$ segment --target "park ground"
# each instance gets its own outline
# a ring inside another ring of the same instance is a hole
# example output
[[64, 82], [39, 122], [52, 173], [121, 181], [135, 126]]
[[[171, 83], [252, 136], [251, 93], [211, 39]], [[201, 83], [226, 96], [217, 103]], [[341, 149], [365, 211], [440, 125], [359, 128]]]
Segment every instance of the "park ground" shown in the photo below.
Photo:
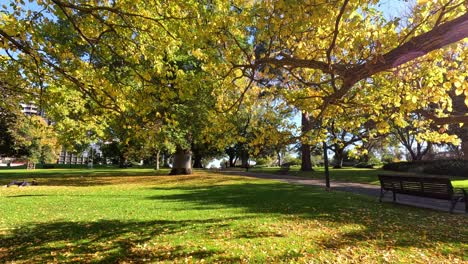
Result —
[[[0, 188], [0, 259], [8, 263], [55, 263], [100, 262], [104, 263], [179, 262], [234, 262], [275, 263], [279, 262], [346, 263], [466, 263], [468, 259], [468, 218], [464, 215], [447, 213], [387, 203], [379, 203], [372, 197], [336, 191], [327, 192], [321, 187], [293, 185], [270, 180], [228, 175], [213, 171], [197, 171], [191, 176], [165, 176], [168, 170], [103, 168], [99, 169], [58, 169], [29, 171], [23, 170], [0, 170], [0, 186], [14, 180], [37, 178], [40, 186]], [[353, 170], [332, 171], [332, 180], [373, 183], [379, 170]], [[320, 171], [303, 175], [293, 169], [292, 174], [307, 177], [322, 177]], [[455, 179], [455, 186], [466, 187], [466, 180]], [[274, 173], [280, 173], [275, 169], [261, 169]]]

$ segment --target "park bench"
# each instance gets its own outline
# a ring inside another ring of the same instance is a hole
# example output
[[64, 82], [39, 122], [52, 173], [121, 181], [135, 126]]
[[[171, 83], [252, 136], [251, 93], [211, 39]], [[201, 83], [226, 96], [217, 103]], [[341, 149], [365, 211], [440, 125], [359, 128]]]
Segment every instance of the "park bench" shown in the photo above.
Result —
[[392, 175], [378, 175], [381, 186], [381, 194], [379, 199], [380, 203], [386, 192], [391, 191], [393, 194], [393, 201], [396, 202], [396, 194], [403, 194], [429, 198], [440, 199], [450, 201], [450, 213], [452, 213], [455, 207], [457, 202], [465, 200], [465, 212], [468, 212], [468, 194], [466, 190], [462, 189], [454, 189], [449, 178], [438, 177], [420, 176]]

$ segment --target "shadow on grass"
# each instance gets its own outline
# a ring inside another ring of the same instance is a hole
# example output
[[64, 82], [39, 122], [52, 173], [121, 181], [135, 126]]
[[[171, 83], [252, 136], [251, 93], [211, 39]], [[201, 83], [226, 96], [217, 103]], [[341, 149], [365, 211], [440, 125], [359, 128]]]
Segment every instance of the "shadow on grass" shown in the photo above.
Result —
[[[107, 185], [111, 184], [140, 182], [143, 180], [149, 180], [157, 178], [164, 177], [168, 177], [169, 170], [151, 171], [143, 171], [133, 170], [133, 171], [117, 170], [81, 171], [83, 170], [75, 171], [51, 172], [44, 171], [37, 173], [20, 172], [8, 174], [0, 174], [0, 185], [5, 185], [14, 180], [25, 180], [31, 183], [33, 179], [38, 182], [39, 186], [66, 186], [81, 187]], [[34, 186], [28, 186], [28, 188], [34, 188]], [[170, 178], [165, 181], [170, 181]]]
[[165, 260], [169, 261], [187, 257], [203, 258], [222, 253], [215, 250], [190, 248], [180, 245], [159, 244], [152, 242], [146, 243], [157, 236], [177, 233], [198, 226], [206, 228], [221, 228], [226, 220], [236, 220], [236, 218], [229, 219], [216, 219], [175, 221], [159, 220], [143, 222], [127, 222], [107, 220], [102, 220], [95, 222], [65, 222], [43, 223], [15, 229], [9, 235], [0, 235], [0, 260], [7, 262], [29, 262], [38, 263], [55, 262], [66, 263], [87, 262], [91, 261], [103, 263], [112, 263], [129, 261], [134, 262]]
[[[332, 181], [355, 182], [360, 183], [375, 184], [379, 184], [378, 178], [378, 174], [384, 173], [385, 171], [381, 169], [368, 169], [346, 168], [341, 168], [337, 169], [333, 168], [330, 168], [330, 178]], [[287, 174], [287, 176], [291, 176], [307, 178], [314, 179], [324, 179], [324, 171], [322, 167], [314, 169], [316, 170], [312, 171], [300, 171], [299, 168], [292, 168]], [[269, 168], [254, 168], [249, 171], [256, 173], [268, 173], [285, 176], [281, 169], [282, 168], [271, 167]]]
[[[229, 229], [232, 233], [231, 239], [237, 244], [247, 243], [246, 240], [261, 240], [275, 245], [279, 240], [289, 241], [291, 232], [324, 250], [339, 250], [351, 247], [367, 247], [371, 250], [394, 248], [435, 248], [443, 244], [447, 249], [444, 253], [463, 259], [468, 239], [468, 222], [465, 216], [445, 214], [431, 211], [380, 204], [374, 199], [362, 196], [338, 192], [325, 192], [319, 188], [264, 182], [240, 182], [236, 184], [219, 184], [236, 177], [207, 177], [209, 181], [196, 184], [186, 184], [147, 188], [154, 191], [148, 196], [134, 199], [148, 199], [156, 202], [168, 204], [175, 202], [185, 204], [180, 210], [215, 210], [219, 208], [238, 209], [235, 214], [240, 217], [220, 218], [210, 218], [210, 212], [202, 213], [210, 219], [200, 220], [174, 220], [132, 221], [102, 220], [86, 222], [76, 222], [66, 221], [22, 226], [14, 230], [0, 230], [0, 259], [6, 262], [30, 262], [37, 263], [56, 262], [65, 263], [88, 262], [114, 263], [123, 262], [154, 262], [158, 261], [181, 262], [188, 257], [216, 262], [241, 262], [239, 256], [228, 254], [229, 248], [218, 247], [214, 249], [205, 249], [203, 243], [195, 240], [199, 237], [211, 239], [207, 232], [214, 230], [214, 237], [223, 237], [223, 230]], [[277, 262], [292, 261], [300, 256], [296, 252], [281, 248], [277, 248], [279, 255], [274, 257]], [[265, 230], [263, 226], [257, 226], [253, 220], [261, 217], [276, 218], [274, 230]], [[242, 222], [238, 225], [227, 226], [232, 222]], [[196, 236], [190, 236], [187, 232], [193, 232]], [[168, 176], [168, 180], [177, 180]], [[177, 191], [171, 194], [168, 190]]]
[[149, 176], [157, 176], [168, 175], [170, 170], [168, 169], [162, 169], [157, 171], [150, 169], [122, 169], [116, 168], [114, 169], [49, 169], [27, 170], [6, 170], [0, 171], [0, 183], [7, 183], [12, 180], [27, 179], [37, 178], [37, 179], [60, 178], [89, 177], [122, 177]]
[[[190, 175], [168, 175], [170, 171], [167, 169], [162, 169], [158, 171], [145, 169], [131, 169], [127, 171], [124, 169], [113, 169], [105, 170], [101, 169], [96, 171], [90, 170], [91, 171], [81, 170], [76, 171], [70, 170], [66, 170], [59, 172], [53, 172], [43, 171], [36, 174], [29, 174], [26, 172], [20, 172], [9, 174], [0, 174], [0, 187], [9, 183], [14, 180], [25, 180], [31, 183], [33, 179], [36, 180], [39, 186], [59, 186], [82, 187], [97, 186], [119, 184], [135, 184], [154, 183], [159, 185], [170, 184], [183, 184], [194, 180], [199, 181], [208, 180], [212, 182], [213, 177], [218, 178], [216, 182], [230, 181], [233, 177], [216, 177], [207, 170], [196, 170], [194, 174]], [[27, 186], [27, 188], [33, 188], [36, 186]], [[17, 186], [13, 186], [9, 188], [14, 188]]]
[[51, 195], [36, 194], [38, 195], [14, 195], [6, 196], [5, 198], [9, 199], [14, 198], [23, 198], [38, 197], [46, 197]]
[[[336, 234], [325, 236], [315, 242], [325, 248], [336, 249], [373, 244], [380, 248], [403, 247], [434, 248], [438, 242], [451, 244], [449, 252], [463, 259], [466, 246], [462, 241], [468, 241], [468, 217], [461, 215], [453, 215], [415, 208], [378, 203], [375, 198], [335, 191], [326, 193], [320, 188], [314, 187], [272, 183], [258, 184], [245, 183], [236, 185], [203, 186], [198, 188], [190, 187], [182, 187], [170, 188], [184, 191], [171, 195], [152, 196], [148, 199], [164, 202], [170, 201], [183, 202], [189, 202], [200, 208], [223, 207], [244, 209], [246, 213], [261, 214], [270, 214], [293, 219], [315, 220], [329, 224]], [[274, 233], [259, 231], [241, 232], [238, 237], [250, 238], [267, 237], [283, 237]]]

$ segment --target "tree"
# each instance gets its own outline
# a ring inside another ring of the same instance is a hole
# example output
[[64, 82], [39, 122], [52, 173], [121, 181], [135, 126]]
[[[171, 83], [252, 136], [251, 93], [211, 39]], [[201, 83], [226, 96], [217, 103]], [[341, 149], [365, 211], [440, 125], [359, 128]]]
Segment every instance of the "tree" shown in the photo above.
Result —
[[[295, 78], [311, 87], [315, 87], [316, 97], [321, 98], [319, 107], [313, 106], [317, 116], [326, 116], [325, 110], [336, 104], [346, 104], [345, 95], [349, 94], [357, 84], [381, 72], [392, 69], [421, 57], [433, 51], [462, 40], [468, 36], [468, 15], [463, 1], [448, 1], [444, 3], [417, 5], [413, 8], [411, 17], [404, 21], [400, 18], [387, 21], [373, 8], [371, 3], [353, 3], [346, 1], [331, 2], [322, 6], [311, 5], [307, 6], [300, 2], [277, 2], [261, 10], [272, 15], [258, 16], [265, 21], [258, 22], [263, 28], [264, 33], [258, 37], [261, 42], [272, 43], [264, 57], [251, 62], [250, 67], [258, 67], [267, 64], [282, 68], [290, 74], [288, 78]], [[326, 17], [316, 16], [321, 10], [329, 6], [334, 14]], [[267, 30], [271, 25], [275, 25], [273, 30]]]
[[[453, 43], [459, 43], [457, 48], [464, 47], [462, 40], [468, 36], [468, 15], [463, 1], [445, 1], [415, 5], [410, 17], [387, 20], [373, 6], [371, 2], [363, 3], [344, 1], [331, 2], [314, 5], [306, 5], [302, 2], [279, 1], [258, 8], [255, 12], [260, 12], [256, 25], [256, 41], [265, 45], [262, 58], [250, 56], [250, 60], [239, 68], [263, 71], [266, 65], [282, 70], [284, 82], [301, 82], [304, 87], [300, 93], [292, 91], [287, 98], [303, 106], [302, 111], [310, 115], [315, 124], [307, 124], [303, 132], [307, 133], [308, 129], [317, 129], [328, 126], [328, 121], [348, 108], [361, 106], [365, 103], [373, 104], [372, 111], [375, 115], [370, 118], [379, 123], [386, 122], [386, 117], [392, 114], [384, 115], [387, 102], [375, 100], [379, 94], [391, 94], [386, 86], [368, 89], [369, 79], [398, 79], [398, 76], [384, 71], [409, 67], [423, 57], [431, 59], [441, 56], [435, 51]], [[407, 111], [403, 107], [397, 111]], [[326, 17], [321, 12], [328, 12]], [[459, 120], [468, 118], [461, 116]]]
[[345, 129], [340, 129], [336, 127], [333, 122], [329, 130], [329, 141], [327, 144], [328, 148], [334, 152], [334, 159], [335, 161], [334, 168], [342, 168], [344, 159], [346, 158], [347, 154], [345, 151], [348, 147], [357, 143], [358, 142], [362, 141], [364, 136], [365, 130], [358, 131], [354, 131], [350, 132]]
[[[302, 142], [301, 145], [300, 149], [301, 153], [301, 171], [312, 171], [311, 150], [311, 145], [307, 143]], [[312, 130], [313, 122], [308, 112], [302, 112], [301, 115], [301, 127], [302, 133], [306, 134], [308, 132]]]
[[0, 107], [0, 157], [15, 157], [25, 153], [23, 149], [23, 151], [15, 145], [15, 140], [14, 136], [11, 132], [10, 129], [15, 123], [18, 117], [18, 113], [13, 112], [9, 109], [7, 109]]
[[[450, 131], [457, 135], [461, 142], [461, 151], [463, 154], [463, 159], [468, 160], [468, 125], [463, 123], [459, 124], [453, 124], [449, 127], [449, 131]], [[461, 92], [454, 91], [451, 95], [452, 102], [453, 106], [454, 114], [461, 115], [468, 112], [468, 106], [464, 103], [464, 99]], [[465, 93], [468, 94], [468, 92]]]
[[[136, 6], [130, 2], [104, 2], [92, 5], [84, 1], [78, 1], [73, 3], [56, 0], [36, 3], [45, 8], [40, 11], [30, 11], [22, 5], [11, 4], [16, 11], [5, 10], [8, 15], [0, 30], [3, 45], [7, 51], [12, 51], [17, 54], [8, 53], [11, 62], [19, 66], [24, 73], [21, 80], [37, 80], [36, 83], [47, 84], [46, 93], [73, 94], [77, 104], [68, 107], [76, 107], [83, 117], [94, 118], [94, 124], [101, 126], [99, 130], [104, 130], [111, 121], [126, 117], [144, 122], [137, 127], [145, 127], [149, 113], [153, 113], [148, 122], [153, 123], [161, 123], [169, 132], [170, 140], [175, 146], [176, 156], [175, 161], [182, 160], [177, 157], [190, 154], [191, 141], [194, 137], [185, 125], [198, 118], [192, 118], [197, 113], [195, 109], [190, 109], [190, 103], [204, 101], [211, 92], [200, 93], [200, 89], [210, 88], [210, 79], [195, 61], [211, 63], [199, 50], [207, 48], [205, 38], [212, 38], [215, 28], [208, 25], [218, 19], [229, 17], [226, 13], [233, 12], [226, 3], [214, 3], [205, 5], [197, 2], [186, 4], [171, 2], [171, 9], [164, 3], [145, 1]], [[57, 123], [67, 120], [77, 123], [75, 118], [56, 118]], [[180, 172], [191, 172], [191, 167], [180, 168]], [[189, 166], [190, 162], [186, 163], [182, 162], [180, 166]], [[216, 46], [210, 52], [217, 52]], [[78, 122], [85, 126], [86, 122]], [[165, 138], [157, 139], [164, 142]], [[52, 42], [57, 44], [50, 46]]]
[[453, 136], [445, 134], [440, 135], [440, 132], [435, 130], [434, 127], [428, 127], [421, 115], [412, 114], [405, 123], [405, 125], [399, 124], [392, 125], [391, 133], [405, 148], [408, 152], [411, 160], [422, 160], [426, 154], [430, 154], [435, 143], [441, 144], [444, 143], [458, 143], [459, 139]]
[[[11, 73], [21, 80], [21, 90], [26, 91], [26, 84], [48, 94], [51, 86], [67, 94], [71, 92], [90, 116], [100, 116], [95, 121], [102, 127], [123, 113], [131, 113], [130, 118], [143, 121], [152, 112], [151, 122], [160, 121], [171, 132], [169, 139], [176, 147], [176, 160], [185, 161], [190, 155], [191, 142], [195, 137], [186, 127], [194, 118], [189, 103], [197, 101], [200, 89], [207, 89], [201, 94], [214, 100], [206, 104], [207, 116], [231, 112], [241, 104], [252, 104], [258, 97], [258, 89], [269, 90], [269, 84], [280, 82], [285, 89], [280, 94], [283, 100], [311, 116], [314, 141], [323, 141], [330, 122], [350, 107], [364, 107], [372, 115], [367, 116], [383, 130], [394, 105], [393, 97], [379, 101], [383, 94], [391, 94], [393, 85], [372, 86], [371, 82], [396, 80], [401, 76], [387, 71], [411, 67], [422, 59], [439, 60], [442, 55], [438, 51], [453, 43], [448, 49], [462, 50], [465, 44], [461, 42], [468, 34], [468, 15], [463, 0], [420, 3], [414, 5], [408, 18], [386, 19], [375, 7], [376, 1], [352, 2], [347, 0], [308, 4], [303, 1], [200, 1], [142, 1], [137, 5], [129, 1], [104, 1], [98, 2], [49, 0], [38, 2], [41, 11], [27, 10], [24, 5], [12, 3], [13, 12], [7, 8], [0, 29], [1, 41]], [[224, 130], [222, 122], [215, 122], [216, 126], [203, 130], [204, 136]], [[311, 138], [309, 129], [304, 129], [300, 138]], [[14, 78], [5, 78], [8, 87], [13, 87]], [[398, 112], [415, 111], [399, 107]], [[188, 166], [189, 162], [176, 162], [181, 166]], [[411, 102], [416, 91], [408, 93]], [[187, 167], [179, 167], [180, 171], [190, 171]], [[459, 55], [463, 59], [467, 52], [461, 51]], [[256, 47], [262, 47], [263, 51], [259, 53]], [[464, 115], [455, 120], [467, 119]]]
[[60, 149], [56, 135], [51, 126], [49, 126], [43, 118], [39, 116], [19, 116], [14, 125], [10, 128], [10, 132], [13, 136], [15, 140], [15, 148], [24, 148], [27, 152], [28, 163], [36, 164], [37, 163], [52, 163], [57, 161], [58, 156]]
[[226, 153], [229, 157], [229, 165], [234, 166], [237, 159], [241, 159], [241, 167], [248, 167], [248, 161], [251, 155], [256, 156], [268, 155], [274, 152], [279, 155], [289, 144], [294, 143], [296, 126], [292, 121], [294, 113], [293, 109], [285, 101], [278, 99], [276, 88], [271, 87], [268, 92], [262, 91], [260, 86], [249, 90], [245, 94], [245, 103], [235, 109], [220, 116], [215, 119], [214, 127], [217, 127], [219, 132], [216, 136], [221, 147], [224, 147]]

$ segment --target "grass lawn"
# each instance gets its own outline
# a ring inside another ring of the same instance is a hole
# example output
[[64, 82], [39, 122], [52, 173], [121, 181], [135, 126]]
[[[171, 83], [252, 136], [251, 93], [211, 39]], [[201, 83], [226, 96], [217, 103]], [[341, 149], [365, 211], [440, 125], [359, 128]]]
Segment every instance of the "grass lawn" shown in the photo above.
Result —
[[127, 169], [126, 170], [57, 170], [30, 172], [0, 170], [0, 186], [14, 179], [36, 177], [41, 186], [0, 188], [0, 261], [19, 263], [61, 263], [92, 262], [114, 263], [131, 262], [233, 262], [276, 263], [280, 262], [337, 263], [460, 263], [468, 262], [468, 218], [464, 215], [456, 215], [386, 203], [378, 203], [375, 198], [334, 191], [325, 193], [321, 188], [290, 185], [274, 181], [216, 174], [200, 170], [190, 176], [161, 176], [150, 170]]
[[[330, 168], [330, 177], [332, 181], [354, 182], [361, 183], [366, 183], [370, 184], [379, 185], [377, 174], [389, 174], [393, 173], [404, 174], [401, 172], [395, 172], [387, 171], [380, 169], [352, 168], [347, 167], [339, 169]], [[324, 167], [317, 167], [313, 169], [316, 171], [306, 172], [300, 171], [299, 167], [294, 166], [290, 168], [289, 175], [320, 179], [324, 179]], [[249, 169], [249, 171], [256, 172], [270, 173], [277, 174], [281, 174], [281, 168], [277, 167], [271, 167], [255, 168], [256, 167]], [[468, 178], [453, 177], [452, 182], [453, 186], [460, 188], [468, 188]]]

